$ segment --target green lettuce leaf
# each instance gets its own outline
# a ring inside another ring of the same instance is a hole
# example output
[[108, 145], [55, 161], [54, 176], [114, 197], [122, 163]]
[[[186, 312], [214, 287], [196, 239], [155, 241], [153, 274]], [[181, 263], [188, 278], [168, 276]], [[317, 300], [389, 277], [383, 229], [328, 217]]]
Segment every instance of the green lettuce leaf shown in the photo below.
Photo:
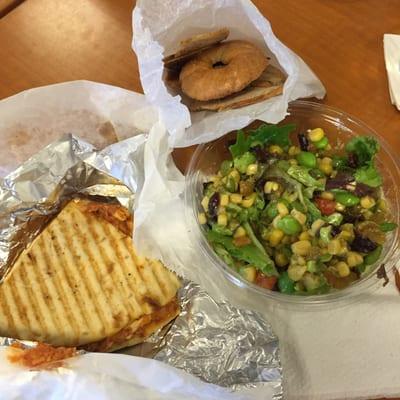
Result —
[[301, 183], [305, 186], [319, 190], [324, 190], [324, 185], [312, 177], [309, 173], [308, 169], [304, 167], [296, 165], [293, 165], [288, 168], [287, 173], [287, 174]]
[[228, 146], [233, 158], [237, 158], [247, 152], [252, 147], [258, 145], [278, 145], [286, 149], [290, 144], [289, 135], [295, 128], [295, 124], [290, 124], [281, 126], [266, 124], [262, 124], [258, 129], [251, 131], [247, 137], [241, 129], [237, 133], [236, 143], [230, 146]]
[[362, 183], [374, 188], [378, 187], [382, 185], [383, 181], [381, 176], [377, 170], [373, 162], [370, 163], [357, 169], [354, 176], [357, 182]]
[[357, 158], [358, 163], [360, 166], [364, 166], [371, 162], [379, 150], [379, 144], [376, 139], [372, 137], [360, 136], [361, 137], [356, 137], [352, 139], [347, 143], [345, 148], [347, 152], [350, 152], [355, 154]]
[[233, 239], [227, 236], [221, 235], [211, 230], [207, 232], [207, 238], [210, 243], [214, 246], [217, 244], [222, 245], [229, 253], [233, 257], [239, 260], [244, 261], [252, 265], [263, 273], [268, 276], [279, 276], [274, 263], [268, 255], [260, 250], [256, 245], [252, 244], [247, 245], [240, 247], [234, 246]]

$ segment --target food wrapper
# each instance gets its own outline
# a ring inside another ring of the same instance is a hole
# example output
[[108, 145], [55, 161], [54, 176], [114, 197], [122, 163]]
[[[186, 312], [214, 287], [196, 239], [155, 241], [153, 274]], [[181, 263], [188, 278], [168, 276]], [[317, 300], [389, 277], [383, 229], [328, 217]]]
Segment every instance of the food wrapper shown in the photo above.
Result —
[[[312, 97], [322, 98], [325, 93], [324, 87], [303, 60], [283, 44], [274, 34], [268, 21], [258, 10], [250, 0], [171, 0], [167, 1], [157, 0], [138, 0], [133, 13], [133, 46], [138, 60], [142, 87], [149, 102], [156, 106], [170, 135], [170, 144], [174, 147], [182, 147], [211, 141], [232, 130], [243, 128], [256, 119], [271, 123], [277, 123], [286, 116], [288, 102], [299, 98]], [[195, 34], [213, 31], [226, 26], [230, 31], [229, 39], [244, 39], [258, 45], [270, 59], [271, 64], [280, 68], [287, 76], [282, 95], [271, 98], [265, 101], [238, 109], [220, 112], [189, 112], [188, 108], [182, 103], [179, 95], [174, 96], [163, 80], [163, 58], [173, 53], [177, 48], [180, 41]]]
[[123, 140], [139, 133], [148, 132], [153, 125], [158, 119], [158, 113], [156, 109], [148, 104], [143, 95], [116, 87], [87, 81], [73, 81], [39, 88], [31, 89], [18, 94], [1, 101], [0, 114], [0, 132], [2, 145], [0, 149], [0, 178], [13, 171], [23, 162], [35, 154], [45, 146], [57, 140], [64, 134], [73, 133], [97, 148], [101, 149], [119, 140]]
[[[282, 377], [279, 356], [278, 341], [266, 319], [256, 313], [234, 307], [226, 302], [217, 302], [195, 284], [186, 280], [179, 294], [183, 312], [174, 322], [152, 336], [144, 344], [120, 351], [126, 354], [84, 354], [48, 371], [40, 370], [29, 371], [6, 361], [7, 347], [16, 340], [2, 337], [0, 355], [0, 390], [4, 398], [14, 397], [31, 399], [58, 396], [93, 399], [113, 397], [131, 399], [133, 395], [143, 398], [194, 398], [249, 399], [282, 398]], [[151, 157], [169, 167], [165, 171], [169, 180], [177, 181], [167, 188], [173, 193], [180, 190], [182, 177], [171, 161], [170, 147], [164, 148], [159, 138], [167, 138], [163, 125], [156, 120], [156, 112], [151, 116], [132, 110], [124, 118], [108, 121], [119, 132], [118, 126], [126, 126], [126, 134], [144, 129], [136, 119], [153, 121], [148, 133], [143, 133], [100, 149], [70, 133], [60, 138], [60, 132], [52, 131], [51, 136], [58, 139], [35, 154], [14, 171], [5, 176], [0, 187], [1, 226], [0, 231], [0, 274], [6, 277], [10, 264], [60, 208], [64, 201], [77, 194], [102, 197], [106, 200], [116, 200], [138, 215], [138, 219], [147, 214], [138, 212], [139, 198], [145, 186], [147, 191], [156, 184], [157, 164], [151, 168]], [[100, 92], [106, 102], [111, 98], [122, 107], [133, 100], [147, 109], [147, 103], [136, 94], [130, 94], [122, 90], [119, 97], [117, 88], [112, 88], [109, 94], [105, 85], [74, 83], [75, 91], [67, 84], [65, 93], [76, 99], [75, 106], [78, 113], [80, 101], [84, 109]], [[19, 95], [23, 104], [25, 96], [52, 102], [53, 95], [63, 96], [62, 85], [56, 85], [53, 93], [50, 87]], [[28, 116], [40, 126], [46, 126], [47, 113], [42, 114], [40, 106]], [[0, 114], [4, 103], [10, 113], [17, 116], [17, 96], [0, 103]], [[80, 125], [89, 127], [92, 120], [99, 117], [94, 110], [93, 114], [79, 113]], [[15, 124], [9, 119], [6, 125], [0, 127], [0, 134], [11, 138], [9, 131]], [[60, 105], [58, 111], [60, 120], [71, 111]], [[40, 146], [34, 141], [30, 141], [29, 152]], [[162, 200], [162, 196], [150, 199], [155, 204]], [[106, 109], [99, 98], [98, 109]], [[154, 154], [154, 146], [158, 143], [159, 154]], [[168, 241], [164, 240], [159, 246], [168, 246]], [[23, 342], [28, 347], [36, 344]], [[95, 137], [94, 125], [92, 130], [88, 129]], [[143, 356], [132, 358], [131, 354]]]

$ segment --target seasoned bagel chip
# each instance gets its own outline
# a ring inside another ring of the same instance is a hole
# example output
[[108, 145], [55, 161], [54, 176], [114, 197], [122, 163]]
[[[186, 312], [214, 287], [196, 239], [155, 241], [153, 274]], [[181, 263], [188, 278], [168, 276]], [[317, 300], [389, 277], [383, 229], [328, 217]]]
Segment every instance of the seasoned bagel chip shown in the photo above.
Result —
[[178, 50], [173, 54], [166, 57], [163, 60], [165, 67], [170, 68], [176, 68], [182, 65], [189, 59], [200, 51], [205, 49], [226, 39], [229, 35], [229, 29], [225, 28], [222, 28], [215, 31], [207, 32], [195, 35], [180, 42]]

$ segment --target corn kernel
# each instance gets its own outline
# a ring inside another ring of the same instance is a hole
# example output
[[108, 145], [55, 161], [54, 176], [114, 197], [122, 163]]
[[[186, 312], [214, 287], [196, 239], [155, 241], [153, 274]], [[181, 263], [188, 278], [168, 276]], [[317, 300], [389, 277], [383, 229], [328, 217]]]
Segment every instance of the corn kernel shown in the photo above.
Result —
[[311, 226], [311, 232], [313, 236], [315, 236], [319, 230], [325, 223], [325, 221], [321, 219], [318, 219], [314, 221]]
[[322, 157], [321, 163], [324, 164], [332, 165], [332, 159], [329, 157], [324, 157], [323, 159]]
[[361, 207], [366, 208], [364, 209], [369, 209], [373, 207], [376, 203], [374, 199], [370, 196], [365, 196], [361, 198], [360, 203]]
[[267, 181], [264, 186], [264, 193], [269, 194], [279, 189], [279, 184], [276, 182], [271, 181]]
[[279, 222], [282, 218], [280, 215], [278, 215], [273, 219], [272, 224], [274, 228], [277, 228], [277, 226]]
[[254, 282], [255, 281], [257, 272], [255, 267], [253, 266], [249, 266], [247, 267], [243, 267], [245, 268], [241, 269], [240, 273], [246, 280], [250, 282]]
[[334, 200], [334, 196], [332, 192], [325, 191], [321, 193], [320, 197], [326, 200]]
[[290, 165], [298, 165], [298, 163], [296, 159], [289, 159], [288, 161]]
[[248, 175], [255, 175], [257, 173], [258, 169], [258, 164], [254, 163], [255, 164], [250, 164], [247, 166], [246, 173]]
[[280, 216], [282, 217], [288, 215], [289, 213], [287, 206], [283, 203], [282, 202], [278, 202], [277, 205], [277, 210]]
[[341, 252], [342, 248], [340, 241], [338, 239], [334, 239], [329, 242], [327, 247], [328, 249], [329, 254], [334, 255], [338, 254]]
[[204, 210], [206, 211], [208, 210], [209, 198], [208, 196], [204, 196], [201, 202], [201, 204]]
[[339, 238], [344, 240], [345, 241], [350, 241], [354, 239], [354, 233], [352, 232], [346, 231], [342, 231], [338, 236]]
[[284, 232], [281, 230], [276, 228], [272, 230], [270, 235], [269, 237], [269, 241], [271, 246], [274, 247], [278, 245], [282, 239], [284, 235]]
[[291, 146], [288, 151], [289, 156], [295, 156], [299, 154], [300, 152], [300, 148], [296, 146]]
[[245, 234], [247, 234], [245, 229], [241, 226], [239, 226], [236, 230], [234, 234], [234, 238], [237, 238], [242, 237], [247, 235]]
[[335, 208], [335, 210], [341, 212], [345, 210], [345, 206], [339, 203], [336, 203]]
[[312, 245], [311, 247], [311, 242], [308, 240], [301, 240], [296, 242], [291, 245], [292, 252], [297, 255], [305, 256], [306, 255], [310, 252]]
[[296, 265], [297, 265], [301, 266], [306, 265], [306, 261], [304, 257], [299, 255], [293, 254], [291, 258], [291, 264]]
[[366, 220], [371, 219], [373, 215], [372, 211], [368, 210], [365, 210], [363, 214]]
[[285, 254], [280, 252], [275, 255], [275, 262], [277, 266], [282, 267], [288, 264], [289, 262], [289, 261]]
[[321, 162], [318, 166], [321, 171], [322, 172], [326, 175], [330, 175], [332, 173], [333, 169], [332, 165], [331, 164], [323, 163]]
[[222, 214], [226, 212], [226, 208], [224, 206], [220, 206], [219, 205], [217, 214]]
[[311, 142], [317, 142], [321, 140], [325, 135], [323, 129], [319, 128], [315, 128], [308, 133], [308, 136]]
[[350, 270], [349, 266], [344, 262], [342, 261], [336, 264], [336, 268], [340, 277], [346, 277], [350, 274]]
[[206, 224], [207, 223], [207, 219], [205, 213], [199, 213], [198, 216], [198, 222], [202, 225]]
[[363, 258], [360, 254], [356, 252], [351, 251], [347, 253], [347, 264], [348, 264], [350, 268], [359, 265], [363, 262]]
[[306, 215], [299, 211], [295, 209], [292, 209], [291, 214], [301, 225], [303, 225], [305, 224], [307, 219]]
[[224, 207], [227, 205], [228, 205], [229, 201], [229, 195], [227, 194], [221, 194], [220, 197], [220, 205]]
[[234, 169], [229, 173], [228, 177], [229, 176], [232, 177], [236, 183], [239, 183], [240, 179], [240, 174], [238, 170]]
[[246, 197], [242, 200], [242, 206], [246, 208], [250, 208], [254, 203], [256, 198], [256, 194], [254, 193], [253, 195]]
[[276, 145], [273, 145], [269, 146], [269, 152], [275, 154], [283, 154], [283, 150], [280, 146]]
[[230, 195], [230, 201], [235, 204], [240, 204], [242, 201], [242, 195], [237, 193], [235, 193]]
[[382, 211], [387, 211], [388, 208], [387, 205], [386, 201], [383, 199], [379, 199], [378, 202], [378, 208]]
[[225, 214], [219, 214], [217, 220], [218, 225], [225, 226], [227, 225], [228, 221], [227, 215]]
[[308, 232], [306, 231], [302, 232], [299, 236], [299, 240], [309, 240], [310, 238], [310, 236]]
[[303, 276], [307, 269], [307, 267], [306, 266], [290, 265], [287, 271], [288, 273], [289, 278], [294, 281], [299, 281]]

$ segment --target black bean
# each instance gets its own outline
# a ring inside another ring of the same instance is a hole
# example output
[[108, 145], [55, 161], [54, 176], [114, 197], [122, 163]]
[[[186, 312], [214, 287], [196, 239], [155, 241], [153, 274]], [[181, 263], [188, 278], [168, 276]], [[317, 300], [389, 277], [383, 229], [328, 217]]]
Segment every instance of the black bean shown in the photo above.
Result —
[[332, 237], [334, 237], [338, 235], [341, 231], [341, 229], [337, 226], [332, 226], [331, 233]]
[[299, 145], [302, 151], [308, 151], [309, 143], [309, 142], [305, 134], [303, 133], [299, 133], [298, 135]]
[[376, 249], [378, 245], [374, 242], [368, 238], [365, 237], [356, 232], [354, 240], [351, 242], [350, 246], [351, 250], [363, 253], [368, 253]]
[[218, 212], [218, 208], [220, 201], [220, 196], [218, 192], [216, 192], [210, 197], [208, 205], [208, 212], [211, 219], [216, 219]]
[[313, 194], [313, 198], [317, 198], [321, 196], [322, 192], [323, 191], [318, 190], [314, 190]]
[[259, 145], [256, 146], [251, 148], [250, 150], [255, 156], [258, 161], [264, 163], [268, 161], [272, 156], [266, 149]]
[[258, 191], [263, 193], [264, 187], [267, 180], [266, 179], [262, 177], [263, 178], [258, 179], [255, 184], [255, 189]]
[[358, 166], [358, 159], [356, 154], [351, 152], [349, 153], [348, 154], [348, 165], [352, 168], [356, 169]]
[[364, 216], [358, 213], [356, 214], [353, 212], [348, 211], [343, 213], [342, 212], [343, 218], [343, 223], [349, 223], [354, 224], [358, 222], [361, 222], [365, 220]]

